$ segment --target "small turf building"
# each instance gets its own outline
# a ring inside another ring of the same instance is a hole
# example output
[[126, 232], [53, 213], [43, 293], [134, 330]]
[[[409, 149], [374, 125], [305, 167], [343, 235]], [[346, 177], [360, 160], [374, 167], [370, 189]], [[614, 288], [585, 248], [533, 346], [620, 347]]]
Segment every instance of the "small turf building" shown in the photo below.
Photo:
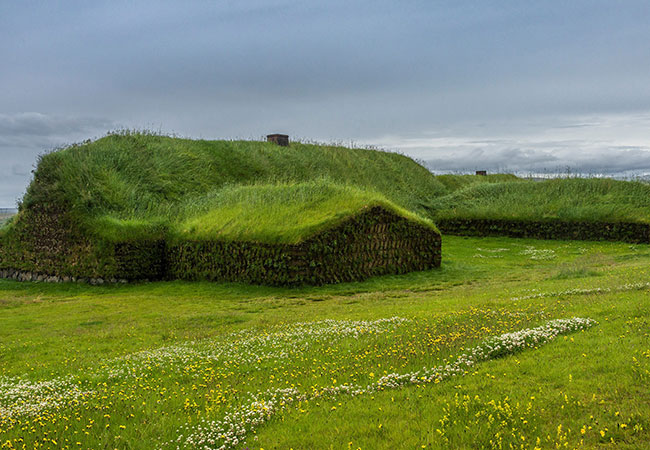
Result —
[[365, 279], [371, 276], [429, 269], [441, 265], [441, 235], [430, 220], [423, 218], [422, 209], [438, 183], [426, 169], [404, 156], [377, 151], [299, 144], [283, 147], [264, 142], [196, 141], [141, 134], [124, 133], [60, 150], [42, 157], [17, 215], [0, 230], [0, 275], [31, 279], [50, 277], [60, 279], [115, 280], [168, 279], [236, 281], [275, 285], [318, 284]]
[[339, 220], [335, 225], [327, 226], [325, 222], [310, 235], [295, 243], [277, 243], [273, 244], [253, 241], [183, 240], [166, 247], [163, 258], [167, 263], [160, 276], [164, 278], [222, 280], [280, 285], [315, 284], [360, 280], [376, 275], [405, 273], [410, 271], [431, 269], [440, 265], [440, 234], [425, 224], [415, 222], [384, 206], [376, 205], [364, 208]]

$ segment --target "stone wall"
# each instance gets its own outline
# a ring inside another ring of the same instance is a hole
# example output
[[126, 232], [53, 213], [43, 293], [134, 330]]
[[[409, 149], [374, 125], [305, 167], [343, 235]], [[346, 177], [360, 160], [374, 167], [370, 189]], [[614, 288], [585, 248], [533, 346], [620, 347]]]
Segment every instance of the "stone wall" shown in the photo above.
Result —
[[69, 282], [88, 283], [94, 285], [99, 285], [107, 283], [117, 284], [118, 283], [126, 283], [129, 281], [125, 279], [119, 279], [87, 278], [80, 278], [72, 276], [62, 276], [42, 274], [34, 272], [14, 270], [12, 269], [0, 269], [0, 279], [10, 279], [19, 281], [47, 282], [52, 283]]

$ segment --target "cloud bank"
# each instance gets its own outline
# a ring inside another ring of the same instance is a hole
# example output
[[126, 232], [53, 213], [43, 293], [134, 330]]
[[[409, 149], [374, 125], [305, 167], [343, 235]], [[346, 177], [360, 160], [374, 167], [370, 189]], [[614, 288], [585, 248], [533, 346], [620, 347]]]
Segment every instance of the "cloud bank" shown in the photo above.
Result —
[[437, 170], [507, 169], [528, 171], [555, 170], [569, 166], [580, 172], [647, 171], [650, 103], [650, 26], [650, 2], [595, 0], [524, 2], [461, 0], [452, 2], [368, 0], [355, 1], [277, 0], [202, 2], [101, 0], [72, 2], [0, 2], [0, 159], [0, 207], [12, 203], [24, 190], [37, 155], [59, 145], [98, 136], [116, 127], [147, 128], [198, 138], [257, 138], [272, 131], [319, 141], [361, 142], [391, 148], [429, 162]]
[[56, 148], [86, 139], [99, 136], [115, 126], [111, 120], [85, 117], [80, 118], [56, 116], [33, 112], [13, 114], [0, 114], [0, 156], [4, 162], [0, 164], [0, 207], [13, 207], [24, 191], [31, 177], [31, 171], [37, 160], [38, 155]]
[[650, 140], [647, 135], [650, 128], [650, 114], [617, 114], [604, 116], [582, 116], [538, 118], [534, 121], [514, 120], [510, 121], [474, 124], [469, 123], [451, 128], [432, 131], [429, 136], [385, 136], [380, 141], [383, 146], [396, 149], [424, 161], [433, 172], [463, 172], [476, 170], [503, 171], [526, 173], [560, 173], [567, 172], [598, 175], [642, 175], [650, 173]]

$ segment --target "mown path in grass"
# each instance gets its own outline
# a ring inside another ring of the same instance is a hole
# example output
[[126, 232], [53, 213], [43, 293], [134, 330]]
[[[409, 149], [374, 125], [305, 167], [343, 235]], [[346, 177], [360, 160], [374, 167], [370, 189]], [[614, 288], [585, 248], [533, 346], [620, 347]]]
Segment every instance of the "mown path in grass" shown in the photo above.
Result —
[[[445, 237], [443, 269], [397, 277], [381, 277], [366, 282], [295, 290], [207, 283], [162, 283], [109, 287], [0, 282], [0, 391], [0, 410], [11, 416], [0, 420], [0, 446], [58, 448], [153, 448], [175, 442], [190, 444], [199, 424], [221, 419], [251, 401], [252, 396], [289, 387], [308, 394], [343, 384], [366, 386], [391, 373], [404, 373], [454, 363], [460, 355], [494, 335], [537, 327], [553, 319], [577, 316], [597, 320], [598, 326], [514, 355], [484, 362], [465, 375], [447, 380], [356, 396], [316, 397], [281, 408], [240, 445], [256, 448], [434, 448], [466, 447], [543, 448], [613, 445], [638, 449], [650, 445], [650, 356], [648, 278], [650, 247], [611, 243], [563, 242]], [[28, 412], [26, 406], [39, 395], [50, 401], [42, 411]]]

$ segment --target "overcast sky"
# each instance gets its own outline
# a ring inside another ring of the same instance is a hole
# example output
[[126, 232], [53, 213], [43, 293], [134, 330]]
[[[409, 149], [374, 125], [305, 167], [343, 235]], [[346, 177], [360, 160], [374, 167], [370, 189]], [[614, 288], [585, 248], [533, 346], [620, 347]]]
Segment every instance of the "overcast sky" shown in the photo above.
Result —
[[115, 128], [146, 128], [192, 137], [257, 139], [270, 132], [282, 132], [305, 139], [374, 145], [403, 152], [428, 163], [434, 170], [447, 171], [475, 169], [533, 171], [573, 170], [591, 172], [650, 172], [650, 3], [646, 1], [381, 1], [182, 1], [0, 1], [0, 206], [12, 206], [24, 191], [37, 155], [54, 147], [102, 135]]

